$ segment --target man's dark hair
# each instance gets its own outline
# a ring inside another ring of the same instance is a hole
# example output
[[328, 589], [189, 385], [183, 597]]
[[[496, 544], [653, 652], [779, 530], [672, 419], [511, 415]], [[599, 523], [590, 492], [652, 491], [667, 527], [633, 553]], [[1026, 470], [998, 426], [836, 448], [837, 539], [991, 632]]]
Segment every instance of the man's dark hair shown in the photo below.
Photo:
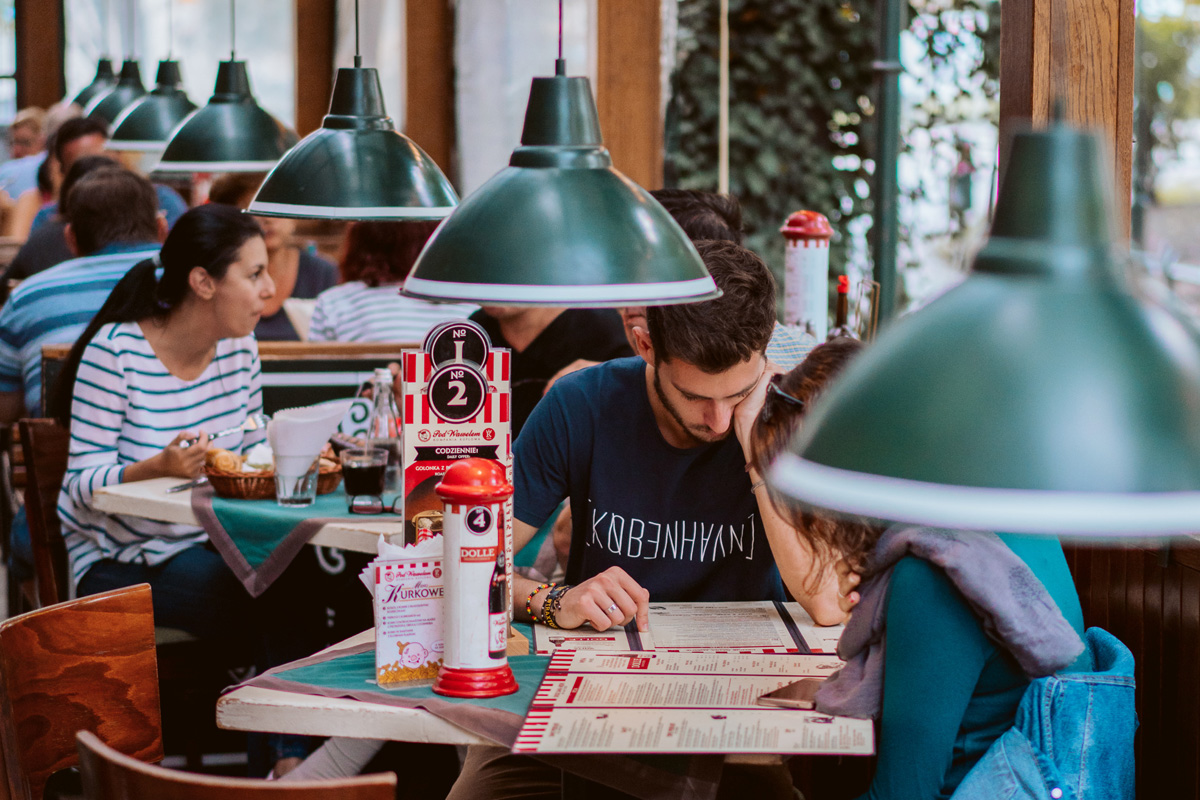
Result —
[[111, 244], [119, 242], [138, 243], [156, 242], [158, 236], [157, 213], [157, 198], [153, 187], [147, 179], [118, 166], [101, 166], [80, 178], [68, 196], [66, 220], [70, 224], [80, 255], [90, 255]]
[[649, 192], [671, 215], [692, 241], [703, 239], [728, 241], [741, 245], [744, 237], [741, 208], [737, 199], [730, 195], [684, 189], [660, 189]]
[[82, 158], [76, 161], [64, 177], [60, 187], [58, 213], [66, 220], [68, 213], [68, 203], [71, 191], [78, 182], [86, 175], [98, 169], [106, 167], [117, 167], [121, 166], [114, 160], [106, 156], [97, 155]]
[[108, 125], [104, 121], [85, 117], [76, 117], [67, 120], [59, 127], [54, 137], [53, 146], [53, 153], [56, 160], [61, 164], [63, 163], [63, 152], [67, 145], [76, 140], [88, 135], [99, 134], [107, 139], [109, 135]]
[[656, 362], [675, 360], [686, 362], [710, 374], [721, 372], [765, 352], [775, 324], [775, 282], [768, 268], [758, 255], [732, 242], [715, 240], [701, 240], [694, 243], [710, 273], [723, 294], [720, 298], [706, 302], [650, 307], [646, 311], [647, 326]]

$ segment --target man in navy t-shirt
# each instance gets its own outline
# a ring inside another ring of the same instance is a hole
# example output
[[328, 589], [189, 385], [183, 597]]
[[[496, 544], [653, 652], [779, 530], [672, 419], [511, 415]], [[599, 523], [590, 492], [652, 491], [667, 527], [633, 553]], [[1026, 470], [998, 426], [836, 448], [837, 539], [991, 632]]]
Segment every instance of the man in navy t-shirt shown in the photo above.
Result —
[[[547, 589], [517, 575], [514, 591], [519, 611], [533, 592], [529, 605], [540, 619], [550, 591], [550, 610], [558, 627], [575, 628], [587, 621], [600, 630], [635, 619], [645, 629], [648, 601], [784, 599], [760, 509], [771, 502], [759, 476], [748, 470], [748, 432], [761, 407], [770, 370], [764, 353], [775, 323], [775, 283], [760, 257], [731, 242], [701, 241], [696, 245], [724, 296], [709, 302], [649, 308], [646, 327], [633, 330], [638, 357], [615, 360], [566, 376], [557, 382], [533, 412], [515, 446], [515, 543], [519, 549], [565, 498], [570, 498], [573, 527], [565, 590]], [[790, 528], [778, 535], [796, 536]]]

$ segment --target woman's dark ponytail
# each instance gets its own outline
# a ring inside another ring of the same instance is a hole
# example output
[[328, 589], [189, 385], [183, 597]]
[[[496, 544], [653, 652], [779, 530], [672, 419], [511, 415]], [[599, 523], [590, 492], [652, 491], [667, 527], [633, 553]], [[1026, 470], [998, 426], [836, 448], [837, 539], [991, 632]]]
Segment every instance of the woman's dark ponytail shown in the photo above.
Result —
[[[193, 268], [201, 266], [216, 280], [223, 278], [229, 265], [235, 261], [242, 246], [251, 238], [262, 235], [262, 230], [254, 218], [231, 207], [209, 204], [191, 209], [179, 218], [164, 243], [160, 255], [138, 263], [119, 281], [104, 304], [73, 346], [48, 397], [46, 413], [69, 428], [74, 383], [84, 350], [102, 326], [111, 323], [135, 322], [150, 318], [165, 318], [185, 299], [189, 290], [189, 277]], [[156, 271], [161, 267], [161, 277], [156, 277]]]

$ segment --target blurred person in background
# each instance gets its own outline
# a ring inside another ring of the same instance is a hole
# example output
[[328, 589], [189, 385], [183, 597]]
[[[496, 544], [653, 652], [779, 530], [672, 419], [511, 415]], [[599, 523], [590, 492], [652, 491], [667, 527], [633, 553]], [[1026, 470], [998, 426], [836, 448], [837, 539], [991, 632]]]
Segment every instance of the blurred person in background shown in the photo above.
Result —
[[37, 107], [28, 107], [18, 112], [8, 130], [9, 160], [0, 166], [0, 189], [5, 195], [0, 201], [6, 207], [13, 205], [21, 194], [37, 187], [37, 172], [46, 157], [46, 144], [45, 131], [46, 111]]
[[399, 291], [425, 243], [438, 225], [438, 221], [386, 222], [368, 221], [354, 223], [347, 232], [339, 265], [342, 283], [324, 291], [317, 298], [309, 330], [309, 339], [313, 341], [364, 342], [421, 342], [430, 328], [441, 321], [466, 318], [479, 309], [476, 305], [434, 303], [400, 295]]
[[64, 123], [81, 115], [80, 107], [66, 100], [55, 104], [45, 113], [43, 122], [44, 156], [40, 161], [35, 174], [35, 185], [20, 192], [10, 191], [14, 204], [4, 226], [6, 235], [24, 242], [29, 235], [33, 221], [40, 210], [46, 205], [54, 202], [65, 174], [54, 155], [56, 134]]
[[[293, 240], [296, 224], [295, 219], [270, 217], [255, 217], [262, 228], [268, 253], [268, 270], [276, 288], [273, 298], [269, 300], [255, 331], [258, 340], [300, 340], [301, 336], [283, 309], [287, 299], [315, 299], [319, 294], [337, 284], [337, 269], [331, 262], [294, 244]], [[228, 173], [216, 179], [209, 190], [209, 202], [247, 209], [265, 177], [264, 173]]]
[[[62, 123], [55, 134], [51, 155], [57, 163], [60, 174], [64, 176], [69, 172], [72, 165], [80, 158], [91, 155], [112, 154], [107, 152], [109, 128], [104, 121], [83, 117], [75, 117]], [[169, 228], [187, 209], [187, 205], [179, 194], [168, 187], [157, 184], [153, 184], [158, 209], [163, 212]], [[34, 219], [30, 230], [31, 234], [58, 214], [58, 203], [54, 202], [43, 206]]]
[[[11, 280], [23, 280], [46, 269], [77, 256], [68, 245], [65, 233], [67, 222], [65, 212], [56, 215], [33, 232], [17, 253], [0, 281], [7, 297], [7, 282]], [[104, 155], [90, 155], [76, 160], [60, 185], [59, 193], [64, 199], [64, 210], [71, 190], [87, 174], [102, 167], [119, 167], [116, 161]]]

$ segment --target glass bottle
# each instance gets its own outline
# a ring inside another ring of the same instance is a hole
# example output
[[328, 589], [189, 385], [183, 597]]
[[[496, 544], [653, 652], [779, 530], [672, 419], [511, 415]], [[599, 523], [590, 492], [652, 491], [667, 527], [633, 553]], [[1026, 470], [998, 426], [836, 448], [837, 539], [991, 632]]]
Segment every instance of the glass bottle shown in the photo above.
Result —
[[827, 336], [827, 342], [839, 337], [860, 338], [848, 322], [848, 306], [849, 278], [843, 275], [838, 277], [834, 324], [830, 329]]
[[373, 408], [368, 433], [368, 447], [385, 449], [388, 453], [384, 491], [389, 494], [400, 494], [403, 489], [402, 460], [402, 428], [392, 388], [393, 378], [391, 371], [387, 368], [379, 368], [375, 370], [373, 396]]
[[507, 645], [508, 609], [508, 594], [504, 547], [499, 545], [489, 591], [489, 656], [494, 659], [505, 658]]

